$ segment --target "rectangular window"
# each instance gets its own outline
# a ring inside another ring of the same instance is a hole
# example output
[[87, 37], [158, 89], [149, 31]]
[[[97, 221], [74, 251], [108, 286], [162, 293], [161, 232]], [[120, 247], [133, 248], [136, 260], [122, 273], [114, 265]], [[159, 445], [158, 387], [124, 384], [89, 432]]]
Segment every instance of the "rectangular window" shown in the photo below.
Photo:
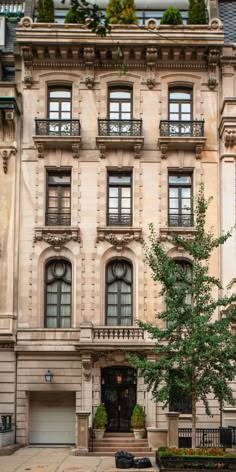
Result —
[[110, 88], [108, 92], [108, 106], [109, 128], [109, 135], [117, 136], [124, 135], [128, 135], [128, 136], [133, 134], [132, 125], [132, 89], [120, 88]]
[[192, 174], [184, 174], [178, 173], [174, 174], [170, 173], [168, 179], [169, 194], [168, 215], [168, 225], [172, 227], [189, 227], [193, 226], [192, 194]]
[[47, 193], [46, 216], [46, 225], [52, 226], [63, 225], [67, 226], [71, 224], [71, 175], [70, 171], [48, 171], [47, 176]]
[[48, 117], [50, 121], [49, 124], [49, 134], [54, 135], [60, 135], [64, 136], [71, 135], [72, 104], [72, 93], [70, 87], [64, 87], [50, 87], [48, 91]]
[[185, 393], [183, 392], [176, 386], [173, 392], [171, 393], [169, 401], [169, 411], [172, 412], [178, 412], [184, 414], [191, 414], [192, 412], [192, 406], [191, 397]]
[[107, 217], [107, 225], [128, 225], [126, 226], [132, 225], [132, 174], [127, 172], [127, 173], [112, 172], [108, 174], [108, 194]]

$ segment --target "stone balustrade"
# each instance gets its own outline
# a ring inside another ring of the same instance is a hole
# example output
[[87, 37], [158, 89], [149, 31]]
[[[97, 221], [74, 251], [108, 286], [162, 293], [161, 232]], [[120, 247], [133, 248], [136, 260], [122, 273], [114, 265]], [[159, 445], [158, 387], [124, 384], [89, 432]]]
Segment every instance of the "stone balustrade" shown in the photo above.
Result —
[[133, 341], [144, 340], [144, 332], [142, 329], [135, 327], [115, 327], [99, 326], [101, 327], [97, 327], [93, 328], [93, 340], [97, 342], [98, 341], [110, 340], [115, 341]]

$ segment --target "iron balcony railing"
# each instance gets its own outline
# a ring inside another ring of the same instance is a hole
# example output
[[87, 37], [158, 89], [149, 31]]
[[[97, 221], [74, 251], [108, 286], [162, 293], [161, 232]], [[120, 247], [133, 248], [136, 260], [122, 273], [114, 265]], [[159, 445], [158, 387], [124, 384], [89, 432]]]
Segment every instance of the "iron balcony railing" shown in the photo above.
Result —
[[107, 216], [107, 225], [110, 226], [114, 225], [115, 226], [119, 225], [122, 226], [128, 226], [132, 225], [132, 214], [127, 214], [129, 213], [124, 214], [118, 213], [108, 213]]
[[204, 137], [204, 120], [184, 121], [180, 121], [160, 120], [160, 136], [173, 137]]
[[142, 132], [142, 119], [119, 120], [102, 119], [98, 119], [98, 128], [99, 136], [141, 136]]
[[49, 119], [35, 119], [36, 129], [36, 136], [42, 135], [47, 136], [80, 136], [80, 120], [71, 120], [59, 119], [55, 120]]
[[[210, 448], [215, 447], [213, 448], [223, 447], [232, 448], [232, 429], [228, 428], [196, 428], [196, 448]], [[179, 447], [192, 447], [192, 428], [179, 428], [178, 432], [179, 440]]]
[[194, 224], [194, 215], [190, 213], [186, 214], [187, 213], [182, 214], [181, 213], [177, 214], [169, 214], [168, 217], [168, 226], [171, 227], [192, 227]]
[[71, 217], [70, 213], [51, 212], [47, 212], [45, 216], [46, 216], [45, 221], [46, 219], [46, 225], [51, 226], [70, 226], [71, 222]]

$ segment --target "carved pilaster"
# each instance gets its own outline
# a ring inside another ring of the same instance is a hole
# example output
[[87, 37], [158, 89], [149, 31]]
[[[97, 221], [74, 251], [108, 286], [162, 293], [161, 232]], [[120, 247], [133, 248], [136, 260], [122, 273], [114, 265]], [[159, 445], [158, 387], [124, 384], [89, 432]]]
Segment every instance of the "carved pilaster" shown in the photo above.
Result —
[[201, 155], [203, 147], [202, 145], [196, 145], [195, 151], [195, 155], [196, 159], [201, 159]]
[[94, 85], [95, 78], [94, 77], [94, 70], [95, 52], [95, 48], [91, 47], [85, 47], [84, 50], [84, 57], [86, 68], [85, 85], [86, 83], [87, 88], [92, 89]]
[[21, 49], [21, 53], [25, 68], [24, 81], [25, 85], [26, 83], [27, 88], [30, 88], [33, 82], [32, 72], [33, 56], [32, 49], [28, 46], [22, 46]]
[[213, 49], [213, 48], [209, 50], [208, 57], [208, 81], [207, 83], [209, 88], [212, 90], [218, 85], [218, 81], [216, 75], [217, 65], [218, 67], [219, 61], [220, 53], [218, 49]]
[[5, 114], [5, 118], [7, 127], [6, 134], [7, 136], [5, 137], [9, 140], [14, 140], [15, 134], [15, 121], [14, 123], [15, 114], [14, 110], [6, 110]]
[[16, 149], [14, 148], [12, 149], [5, 149], [1, 151], [2, 158], [3, 160], [3, 170], [5, 174], [7, 173], [8, 169], [8, 161], [12, 154], [14, 157], [16, 154]]
[[149, 47], [146, 51], [147, 74], [147, 79], [146, 83], [149, 89], [153, 89], [156, 83], [155, 76], [155, 67], [157, 60], [158, 55], [158, 51], [157, 48]]

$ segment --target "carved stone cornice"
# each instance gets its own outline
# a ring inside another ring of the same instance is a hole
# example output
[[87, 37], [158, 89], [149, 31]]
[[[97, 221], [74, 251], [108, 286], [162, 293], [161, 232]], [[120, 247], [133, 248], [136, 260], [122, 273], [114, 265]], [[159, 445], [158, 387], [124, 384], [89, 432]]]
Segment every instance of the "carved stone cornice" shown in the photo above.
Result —
[[[33, 55], [32, 48], [29, 46], [22, 46], [21, 49], [22, 60], [23, 60], [25, 68], [24, 75], [24, 82], [27, 87], [28, 88], [30, 88], [32, 86], [33, 82], [32, 70], [33, 66]], [[28, 23], [27, 19], [25, 19], [27, 23], [28, 25]]]
[[35, 228], [34, 243], [43, 241], [52, 246], [55, 250], [59, 250], [69, 242], [72, 241], [77, 242], [81, 242], [80, 233], [79, 228], [67, 227], [62, 227], [58, 228], [52, 227], [44, 227], [42, 228]]
[[160, 228], [160, 238], [163, 242], [168, 241], [169, 241], [173, 232], [176, 233], [181, 236], [186, 237], [191, 240], [194, 240], [196, 229], [193, 227], [167, 227], [163, 228]]
[[5, 174], [7, 173], [8, 169], [8, 161], [12, 154], [14, 157], [16, 154], [17, 149], [14, 147], [10, 147], [12, 148], [5, 149], [1, 149], [0, 151], [3, 162], [3, 170]]
[[113, 227], [97, 227], [97, 244], [101, 241], [108, 241], [111, 245], [115, 246], [116, 250], [121, 250], [128, 244], [133, 241], [141, 242], [142, 239], [141, 236], [142, 231], [141, 228], [133, 228], [121, 227], [117, 228]]

